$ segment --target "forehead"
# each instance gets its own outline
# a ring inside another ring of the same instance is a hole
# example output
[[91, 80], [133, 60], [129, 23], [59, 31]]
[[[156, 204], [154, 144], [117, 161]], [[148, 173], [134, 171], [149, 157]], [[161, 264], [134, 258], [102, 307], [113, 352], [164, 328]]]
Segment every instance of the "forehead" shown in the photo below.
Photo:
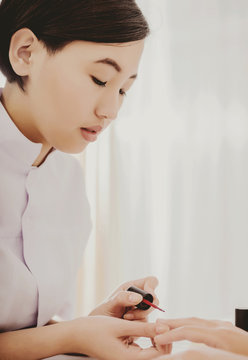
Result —
[[108, 58], [109, 59], [113, 59], [120, 66], [123, 71], [136, 71], [138, 66], [139, 61], [144, 47], [144, 40], [139, 40], [139, 41], [120, 44], [106, 44], [90, 42], [82, 41], [75, 41], [67, 45], [63, 50], [63, 56], [75, 59], [86, 65], [99, 66], [105, 66], [99, 60]]

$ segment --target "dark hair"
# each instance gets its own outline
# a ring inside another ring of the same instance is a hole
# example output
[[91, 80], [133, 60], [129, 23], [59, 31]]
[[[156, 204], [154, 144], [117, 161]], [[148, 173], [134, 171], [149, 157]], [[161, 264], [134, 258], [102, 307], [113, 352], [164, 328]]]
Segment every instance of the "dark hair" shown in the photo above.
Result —
[[149, 33], [149, 27], [141, 11], [134, 0], [3, 0], [0, 4], [0, 69], [9, 82], [17, 82], [23, 90], [23, 78], [17, 75], [12, 68], [9, 59], [9, 48], [12, 35], [21, 28], [29, 28], [44, 45], [49, 52], [54, 53], [62, 49], [69, 43], [76, 40], [81, 40], [102, 43], [122, 43], [140, 40], [145, 38]]

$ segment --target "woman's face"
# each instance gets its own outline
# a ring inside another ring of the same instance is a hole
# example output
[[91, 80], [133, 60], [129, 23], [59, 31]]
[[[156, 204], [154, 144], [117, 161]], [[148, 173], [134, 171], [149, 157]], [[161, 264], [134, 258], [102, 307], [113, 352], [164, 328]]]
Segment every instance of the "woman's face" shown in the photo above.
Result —
[[26, 89], [29, 107], [29, 113], [32, 123], [41, 137], [38, 141], [50, 145], [63, 152], [76, 153], [83, 151], [89, 143], [96, 140], [98, 135], [115, 119], [122, 104], [126, 93], [133, 83], [137, 74], [138, 65], [143, 50], [144, 40], [117, 45], [95, 43], [80, 41], [72, 42], [62, 50], [51, 56], [44, 47], [40, 46], [39, 51], [34, 52], [32, 60], [32, 66], [29, 73]]

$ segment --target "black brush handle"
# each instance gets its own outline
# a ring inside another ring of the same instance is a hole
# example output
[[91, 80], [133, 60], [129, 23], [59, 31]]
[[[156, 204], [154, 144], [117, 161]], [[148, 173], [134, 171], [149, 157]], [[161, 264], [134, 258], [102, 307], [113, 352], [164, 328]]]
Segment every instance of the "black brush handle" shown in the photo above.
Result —
[[[127, 291], [131, 291], [139, 294], [143, 296], [143, 298], [147, 300], [152, 303], [153, 303], [153, 296], [149, 293], [141, 289], [134, 286], [132, 286], [128, 288]], [[142, 310], [146, 310], [150, 308], [150, 305], [146, 304], [143, 301], [136, 305], [136, 307]]]

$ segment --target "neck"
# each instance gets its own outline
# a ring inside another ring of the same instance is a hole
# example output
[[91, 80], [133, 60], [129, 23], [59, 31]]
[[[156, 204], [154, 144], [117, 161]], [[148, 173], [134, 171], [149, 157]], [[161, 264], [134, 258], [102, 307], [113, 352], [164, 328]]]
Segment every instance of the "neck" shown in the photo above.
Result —
[[35, 161], [33, 166], [39, 166], [45, 159], [52, 149], [52, 146], [46, 142], [38, 128], [32, 115], [32, 107], [30, 103], [28, 93], [24, 92], [15, 84], [11, 84], [7, 82], [7, 83], [2, 93], [1, 100], [2, 103], [10, 117], [16, 126], [26, 138], [35, 143], [42, 143], [42, 147], [41, 152]]
[[42, 137], [36, 125], [31, 112], [31, 107], [29, 103], [29, 99], [28, 94], [24, 92], [15, 84], [7, 83], [3, 90], [1, 99], [2, 103], [9, 115], [12, 120], [17, 127], [23, 134], [26, 137], [33, 142], [39, 143], [43, 143]]

